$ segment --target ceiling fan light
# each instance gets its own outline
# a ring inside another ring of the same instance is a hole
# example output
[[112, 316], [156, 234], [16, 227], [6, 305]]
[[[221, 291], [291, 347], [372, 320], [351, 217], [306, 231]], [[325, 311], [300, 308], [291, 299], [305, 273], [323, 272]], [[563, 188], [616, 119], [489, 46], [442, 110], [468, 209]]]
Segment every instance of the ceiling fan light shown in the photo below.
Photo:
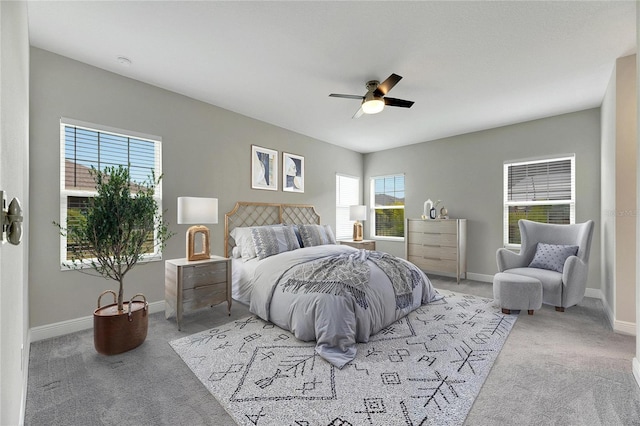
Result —
[[377, 98], [373, 97], [373, 98], [365, 100], [361, 106], [364, 113], [369, 114], [375, 114], [381, 112], [384, 108], [385, 103], [381, 98]]

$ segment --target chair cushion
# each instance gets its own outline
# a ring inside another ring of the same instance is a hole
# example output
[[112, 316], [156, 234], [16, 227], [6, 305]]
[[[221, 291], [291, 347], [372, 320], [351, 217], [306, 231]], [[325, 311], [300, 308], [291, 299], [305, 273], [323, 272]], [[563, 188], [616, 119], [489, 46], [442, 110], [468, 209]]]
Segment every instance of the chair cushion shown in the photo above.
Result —
[[543, 291], [543, 303], [550, 304], [557, 306], [561, 306], [562, 302], [562, 293], [563, 289], [562, 274], [558, 272], [543, 269], [522, 267], [510, 269], [503, 271], [506, 273], [526, 276], [538, 279], [542, 283]]
[[529, 265], [529, 267], [549, 270], [562, 273], [565, 261], [568, 257], [576, 255], [579, 247], [575, 245], [558, 245], [541, 243], [537, 243], [536, 252], [533, 259]]

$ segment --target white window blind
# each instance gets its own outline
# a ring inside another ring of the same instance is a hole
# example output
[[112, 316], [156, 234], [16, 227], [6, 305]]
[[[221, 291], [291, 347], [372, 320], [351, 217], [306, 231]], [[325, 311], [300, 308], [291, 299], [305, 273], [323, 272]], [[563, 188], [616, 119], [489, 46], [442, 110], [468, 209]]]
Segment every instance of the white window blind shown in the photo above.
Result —
[[349, 218], [349, 206], [356, 205], [360, 204], [360, 179], [357, 177], [336, 174], [336, 239], [350, 239], [353, 235], [353, 222]]
[[372, 204], [371, 202], [372, 238], [387, 237], [391, 239], [404, 238], [404, 216], [405, 194], [405, 176], [402, 174], [371, 178], [371, 184]]
[[[90, 173], [92, 167], [101, 171], [110, 166], [121, 166], [128, 167], [132, 183], [130, 192], [135, 193], [137, 187], [152, 179], [153, 174], [156, 179], [162, 174], [161, 163], [161, 138], [67, 119], [61, 119], [60, 126], [61, 154], [60, 159], [60, 223], [67, 226], [75, 220], [79, 220], [82, 211], [96, 194], [94, 181]], [[74, 243], [61, 236], [61, 264], [71, 260], [71, 253], [67, 246]], [[159, 258], [159, 246], [150, 241], [147, 259]], [[162, 209], [162, 183], [155, 187], [154, 196], [161, 212]]]
[[525, 219], [544, 223], [565, 224], [575, 223], [575, 155], [570, 155], [557, 158], [538, 159], [527, 161], [513, 161], [504, 163], [504, 247], [518, 247], [520, 243], [518, 220]]

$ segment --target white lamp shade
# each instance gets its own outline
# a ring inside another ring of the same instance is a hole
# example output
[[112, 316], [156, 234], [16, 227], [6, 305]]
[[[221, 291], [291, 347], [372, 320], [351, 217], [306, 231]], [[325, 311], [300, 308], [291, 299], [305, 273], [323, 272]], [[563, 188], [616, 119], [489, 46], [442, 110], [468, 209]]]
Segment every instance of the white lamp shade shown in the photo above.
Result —
[[351, 206], [350, 207], [350, 212], [349, 219], [352, 220], [366, 220], [367, 218], [367, 207], [364, 205], [353, 205]]
[[178, 197], [177, 218], [177, 224], [218, 224], [218, 199], [214, 198], [190, 197]]

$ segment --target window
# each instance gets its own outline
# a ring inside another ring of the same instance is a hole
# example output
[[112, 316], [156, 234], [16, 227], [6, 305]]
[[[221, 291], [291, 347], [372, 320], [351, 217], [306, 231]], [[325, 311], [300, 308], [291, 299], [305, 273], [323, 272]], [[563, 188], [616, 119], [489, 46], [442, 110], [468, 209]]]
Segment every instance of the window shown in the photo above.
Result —
[[350, 239], [353, 235], [353, 221], [349, 219], [349, 206], [356, 205], [360, 204], [360, 179], [357, 177], [336, 174], [336, 239]]
[[376, 238], [387, 237], [391, 239], [404, 238], [404, 215], [405, 193], [405, 179], [404, 175], [390, 175], [392, 176], [375, 177], [371, 179], [371, 194], [373, 194], [371, 203], [372, 219], [372, 236]]
[[[92, 166], [102, 171], [107, 166], [124, 166], [129, 168], [132, 183], [141, 184], [150, 179], [152, 172], [157, 177], [161, 176], [161, 138], [123, 131], [62, 118], [60, 126], [61, 151], [60, 164], [61, 175], [60, 184], [60, 223], [67, 227], [73, 221], [79, 220], [81, 211], [88, 205], [90, 198], [96, 195], [94, 181], [89, 172]], [[74, 241], [67, 241], [66, 236], [61, 236], [61, 263], [72, 260], [70, 249]], [[147, 259], [159, 258], [159, 245], [149, 240]], [[155, 188], [154, 196], [161, 211], [162, 208], [162, 183]], [[132, 185], [131, 191], [135, 192], [136, 185]]]
[[519, 248], [520, 244], [520, 236], [518, 224], [518, 219], [526, 219], [538, 222], [558, 224], [575, 224], [575, 155], [570, 155], [557, 158], [540, 159], [528, 161], [508, 162], [504, 164], [504, 243], [505, 247]]

